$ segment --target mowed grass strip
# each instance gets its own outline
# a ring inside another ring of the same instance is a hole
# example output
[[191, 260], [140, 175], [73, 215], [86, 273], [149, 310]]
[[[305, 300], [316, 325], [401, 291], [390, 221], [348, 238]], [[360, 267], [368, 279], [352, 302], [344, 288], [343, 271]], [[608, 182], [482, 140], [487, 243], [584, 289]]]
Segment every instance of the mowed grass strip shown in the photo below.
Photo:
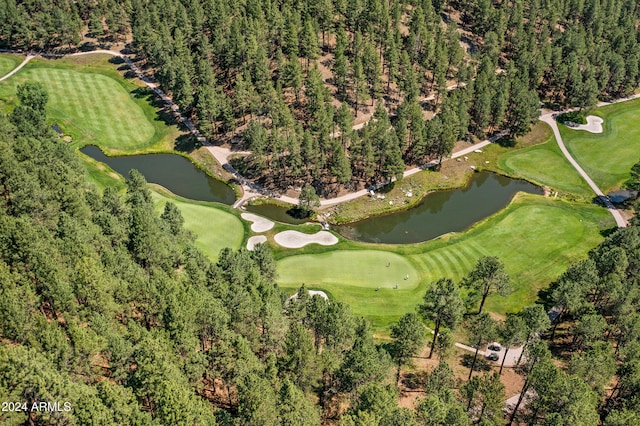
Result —
[[[399, 319], [404, 313], [413, 311], [420, 302], [428, 285], [439, 278], [447, 277], [459, 282], [481, 256], [492, 255], [500, 257], [512, 279], [515, 292], [506, 298], [491, 296], [486, 303], [487, 310], [500, 315], [520, 310], [537, 299], [538, 291], [546, 286], [572, 262], [584, 257], [587, 252], [602, 240], [599, 230], [613, 226], [613, 222], [606, 210], [596, 206], [549, 199], [530, 195], [519, 195], [506, 209], [460, 234], [450, 234], [440, 239], [417, 245], [393, 246], [388, 248], [403, 254], [396, 254], [389, 251], [364, 249], [372, 245], [349, 243], [350, 249], [286, 257], [278, 261], [279, 284], [292, 292], [304, 283], [308, 288], [324, 290], [337, 300], [349, 303], [355, 314], [366, 317], [373, 322], [374, 330], [380, 335], [387, 335], [389, 325]], [[391, 258], [391, 264], [416, 269], [418, 282], [399, 281], [399, 289], [393, 289], [394, 277], [387, 274], [396, 272], [385, 266]], [[364, 250], [354, 250], [358, 246]]]
[[564, 141], [572, 155], [596, 183], [605, 193], [620, 186], [628, 177], [631, 166], [640, 160], [640, 115], [640, 99], [638, 99], [598, 108], [589, 114], [603, 117], [603, 134], [594, 134], [584, 131], [571, 129], [563, 125], [558, 124]]
[[142, 110], [132, 99], [129, 93], [119, 84], [110, 77], [95, 73], [78, 72], [70, 69], [40, 68], [25, 68], [9, 80], [13, 84], [0, 92], [0, 96], [4, 98], [15, 96], [15, 89], [18, 85], [28, 81], [41, 82], [49, 94], [48, 113], [51, 121], [58, 123], [63, 130], [73, 135], [84, 143], [115, 149], [135, 149], [147, 145], [154, 135], [154, 129]]
[[214, 261], [216, 261], [221, 250], [227, 246], [235, 250], [240, 248], [245, 238], [245, 227], [242, 221], [235, 215], [227, 211], [220, 206], [213, 203], [193, 202], [171, 195], [165, 190], [153, 184], [154, 190], [152, 194], [158, 213], [162, 212], [166, 203], [170, 201], [178, 207], [185, 221], [184, 226], [187, 230], [192, 231], [197, 237], [195, 245]]
[[10, 54], [0, 54], [0, 77], [2, 77], [11, 71], [20, 64], [20, 62], [25, 58], [18, 55]]

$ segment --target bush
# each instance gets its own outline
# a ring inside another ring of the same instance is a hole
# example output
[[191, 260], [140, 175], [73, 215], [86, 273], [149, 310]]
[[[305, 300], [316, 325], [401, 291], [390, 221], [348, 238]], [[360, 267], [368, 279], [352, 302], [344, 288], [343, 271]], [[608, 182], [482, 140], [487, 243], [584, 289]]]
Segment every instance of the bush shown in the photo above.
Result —
[[578, 111], [573, 111], [561, 114], [557, 117], [557, 121], [561, 123], [569, 125], [568, 123], [587, 124], [586, 115], [587, 117], [587, 110], [580, 110]]

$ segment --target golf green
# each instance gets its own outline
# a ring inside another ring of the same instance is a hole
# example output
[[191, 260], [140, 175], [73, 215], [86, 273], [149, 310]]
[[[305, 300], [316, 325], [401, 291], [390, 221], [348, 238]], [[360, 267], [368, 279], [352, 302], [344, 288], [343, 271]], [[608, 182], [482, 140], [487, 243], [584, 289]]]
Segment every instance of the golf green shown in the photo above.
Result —
[[640, 109], [640, 99], [636, 99], [598, 108], [589, 114], [604, 118], [603, 133], [595, 134], [580, 130], [571, 129], [563, 125], [559, 125], [563, 140], [574, 158], [605, 193], [620, 186], [628, 177], [631, 166], [640, 160]]
[[418, 272], [411, 262], [404, 257], [389, 251], [367, 250], [340, 250], [326, 253], [294, 256], [283, 259], [278, 265], [279, 282], [284, 286], [299, 286], [301, 277], [305, 278], [304, 283], [309, 286], [315, 286], [321, 284], [333, 284], [337, 285], [346, 284], [357, 287], [394, 289], [395, 285], [398, 284], [398, 289], [414, 289], [419, 283]]
[[165, 203], [169, 201], [175, 204], [180, 210], [185, 221], [184, 226], [187, 230], [192, 231], [197, 237], [195, 244], [200, 249], [214, 261], [216, 261], [221, 250], [226, 247], [234, 249], [239, 249], [244, 239], [245, 229], [241, 220], [236, 216], [211, 203], [192, 202], [154, 190], [152, 194], [160, 213], [164, 207]]

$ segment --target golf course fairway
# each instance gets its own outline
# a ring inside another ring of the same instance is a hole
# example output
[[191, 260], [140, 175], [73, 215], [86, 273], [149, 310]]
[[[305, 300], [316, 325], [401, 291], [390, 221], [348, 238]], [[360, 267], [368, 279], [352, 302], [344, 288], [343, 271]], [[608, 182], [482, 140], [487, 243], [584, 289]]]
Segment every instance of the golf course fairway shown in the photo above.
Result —
[[[519, 195], [506, 209], [476, 225], [467, 231], [417, 245], [391, 246], [376, 246], [351, 242], [341, 243], [349, 249], [326, 250], [318, 248], [319, 254], [292, 255], [278, 260], [279, 285], [293, 291], [304, 283], [308, 288], [323, 290], [335, 299], [348, 303], [356, 314], [372, 320], [376, 332], [388, 332], [388, 326], [406, 312], [413, 311], [420, 302], [428, 285], [439, 278], [448, 277], [458, 281], [469, 271], [481, 256], [494, 255], [500, 258], [512, 280], [514, 291], [509, 297], [492, 296], [487, 300], [486, 309], [499, 315], [517, 311], [536, 300], [538, 291], [554, 279], [572, 262], [584, 257], [588, 251], [602, 240], [599, 230], [613, 226], [613, 221], [607, 211], [595, 206], [552, 200], [539, 196]], [[398, 289], [393, 288], [394, 279], [398, 274], [392, 269], [393, 265], [408, 271], [417, 270], [416, 282], [411, 271], [408, 281], [400, 280]], [[400, 253], [406, 258], [402, 262]]]

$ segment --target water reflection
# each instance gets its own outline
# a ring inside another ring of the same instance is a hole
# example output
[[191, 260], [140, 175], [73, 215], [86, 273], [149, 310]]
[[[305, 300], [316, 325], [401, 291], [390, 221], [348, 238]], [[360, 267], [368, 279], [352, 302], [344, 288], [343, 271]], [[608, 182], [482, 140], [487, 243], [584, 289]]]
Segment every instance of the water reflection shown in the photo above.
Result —
[[120, 174], [127, 177], [131, 169], [136, 169], [143, 174], [148, 182], [161, 185], [176, 195], [195, 200], [219, 202], [230, 205], [235, 201], [235, 194], [229, 186], [222, 182], [209, 176], [184, 157], [174, 154], [155, 154], [113, 157], [107, 157], [97, 146], [86, 146], [81, 149], [81, 152], [96, 160], [104, 163]]
[[487, 172], [473, 173], [467, 187], [459, 189], [435, 192], [427, 195], [415, 208], [387, 215], [375, 217], [351, 224], [334, 227], [335, 230], [347, 238], [354, 240], [367, 242], [401, 244], [422, 242], [429, 240], [449, 232], [460, 231], [504, 208], [518, 191], [543, 195], [542, 189], [530, 183]]

